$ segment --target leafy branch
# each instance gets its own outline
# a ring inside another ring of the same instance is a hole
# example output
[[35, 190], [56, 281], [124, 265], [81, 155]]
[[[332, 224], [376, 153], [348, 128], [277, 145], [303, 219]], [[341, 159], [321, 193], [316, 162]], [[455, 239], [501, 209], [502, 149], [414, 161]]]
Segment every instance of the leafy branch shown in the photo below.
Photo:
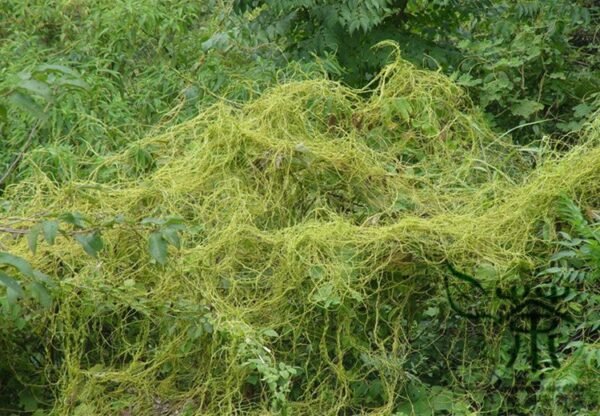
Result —
[[38, 66], [30, 72], [26, 71], [18, 74], [16, 81], [8, 82], [6, 86], [0, 85], [0, 125], [8, 123], [8, 108], [12, 107], [31, 117], [35, 120], [26, 139], [19, 151], [0, 178], [0, 188], [4, 185], [10, 176], [17, 168], [32, 144], [39, 130], [49, 118], [49, 111], [56, 102], [65, 94], [72, 91], [89, 91], [89, 86], [80, 76], [77, 72], [65, 66], [53, 64], [44, 64]]
[[[37, 251], [40, 237], [49, 245], [54, 245], [58, 235], [68, 238], [73, 238], [83, 249], [91, 257], [97, 258], [99, 253], [104, 249], [104, 241], [102, 237], [102, 231], [113, 227], [117, 225], [133, 227], [135, 229], [151, 229], [148, 239], [148, 253], [155, 262], [161, 265], [165, 265], [168, 258], [168, 246], [171, 245], [177, 249], [181, 248], [180, 232], [187, 229], [182, 219], [177, 217], [159, 218], [150, 217], [142, 219], [139, 223], [128, 221], [122, 216], [117, 216], [99, 224], [95, 224], [88, 218], [76, 212], [63, 214], [54, 219], [47, 219], [37, 223], [28, 228], [17, 228], [7, 225], [0, 225], [0, 232], [11, 234], [16, 237], [26, 237], [29, 249], [34, 255]], [[63, 225], [70, 225], [72, 229], [65, 229]]]

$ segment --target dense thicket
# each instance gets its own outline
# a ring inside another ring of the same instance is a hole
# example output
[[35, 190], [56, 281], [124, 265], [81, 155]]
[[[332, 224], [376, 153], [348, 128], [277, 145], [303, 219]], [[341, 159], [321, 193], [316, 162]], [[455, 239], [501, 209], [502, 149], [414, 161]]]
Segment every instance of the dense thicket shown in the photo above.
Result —
[[354, 85], [364, 85], [386, 63], [387, 55], [370, 47], [381, 40], [392, 39], [399, 43], [404, 57], [425, 68], [440, 69], [467, 88], [478, 104], [489, 113], [492, 124], [505, 131], [526, 123], [535, 123], [530, 127], [516, 130], [514, 134], [522, 141], [530, 141], [544, 134], [577, 131], [588, 115], [600, 106], [600, 33], [600, 7], [597, 2], [586, 0], [574, 1], [493, 1], [347, 0], [342, 1], [304, 0], [237, 0], [238, 11], [252, 10], [251, 27], [269, 39], [277, 40], [292, 54], [307, 59], [311, 54], [334, 55], [342, 67], [341, 78]]
[[[0, 187], [30, 175], [32, 170], [41, 169], [60, 182], [86, 176], [103, 157], [121, 149], [149, 132], [194, 116], [199, 109], [221, 96], [242, 101], [254, 96], [269, 83], [296, 77], [305, 78], [298, 69], [311, 73], [316, 65], [300, 64], [282, 68], [268, 53], [258, 54], [250, 48], [212, 35], [224, 29], [229, 21], [227, 10], [219, 1], [200, 2], [180, 1], [166, 3], [159, 1], [71, 1], [20, 0], [1, 2], [0, 7], [0, 157]], [[27, 154], [24, 163], [19, 163], [23, 153]], [[140, 154], [141, 163], [147, 155]], [[10, 168], [17, 159], [17, 167]]]
[[[600, 357], [600, 127], [598, 107], [597, 4], [592, 2], [325, 1], [203, 2], [143, 0], [9, 1], [0, 3], [0, 333], [0, 414], [63, 415], [482, 415], [486, 414], [593, 415], [598, 413]], [[395, 39], [369, 49], [379, 39]]]

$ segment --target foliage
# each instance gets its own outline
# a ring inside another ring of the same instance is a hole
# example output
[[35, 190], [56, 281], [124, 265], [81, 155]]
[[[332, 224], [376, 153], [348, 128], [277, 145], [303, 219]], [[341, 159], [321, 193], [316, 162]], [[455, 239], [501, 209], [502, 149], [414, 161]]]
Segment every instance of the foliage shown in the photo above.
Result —
[[[46, 105], [50, 104], [60, 98], [59, 94], [67, 93], [70, 89], [81, 90], [89, 89], [87, 85], [76, 72], [65, 66], [45, 64], [37, 67], [31, 72], [23, 72], [18, 74], [18, 78], [12, 82], [12, 88], [10, 80], [6, 82], [9, 86], [6, 90], [2, 92], [2, 96], [6, 97], [7, 102], [19, 108], [32, 117], [40, 119], [44, 119], [46, 116], [43, 106], [36, 102], [36, 98], [40, 100]], [[1, 120], [4, 124], [7, 120], [7, 106], [3, 104], [0, 108]]]
[[252, 1], [238, 0], [238, 11], [254, 10], [250, 23], [256, 31], [262, 31], [271, 39], [279, 39], [291, 54], [305, 58], [313, 54], [335, 53], [345, 72], [344, 79], [354, 85], [362, 85], [376, 73], [387, 60], [385, 52], [368, 50], [378, 41], [389, 39], [399, 42], [404, 57], [424, 67], [435, 69], [440, 68], [470, 90], [472, 96], [478, 104], [489, 112], [492, 123], [505, 131], [522, 124], [532, 123], [531, 127], [516, 130], [515, 135], [524, 141], [531, 141], [545, 133], [577, 131], [593, 110], [599, 108], [600, 98], [597, 93], [600, 89], [600, 40], [596, 29], [600, 23], [600, 8], [590, 1], [517, 2], [507, 1], [422, 1], [418, 0], [320, 1], [285, 0]]
[[[564, 196], [559, 205], [559, 213], [566, 226], [564, 230], [559, 232], [559, 238], [556, 244], [560, 250], [552, 256], [553, 267], [546, 269], [543, 273], [552, 276], [553, 280], [577, 288], [578, 295], [572, 308], [581, 316], [576, 334], [565, 346], [565, 351], [572, 353], [569, 362], [559, 371], [544, 379], [540, 393], [541, 403], [551, 409], [552, 414], [571, 414], [569, 407], [563, 404], [566, 399], [576, 407], [581, 414], [593, 414], [600, 406], [600, 390], [595, 386], [591, 389], [585, 388], [596, 379], [600, 362], [600, 292], [598, 283], [600, 279], [600, 219], [597, 212], [588, 207], [589, 220], [575, 203]], [[565, 230], [570, 231], [573, 237]]]
[[[48, 392], [32, 387], [42, 376], [40, 366], [44, 352], [37, 341], [44, 338], [43, 331], [38, 329], [37, 325], [31, 325], [32, 321], [38, 323], [44, 322], [48, 313], [51, 309], [53, 302], [51, 291], [55, 285], [47, 275], [33, 268], [29, 262], [22, 258], [5, 252], [0, 252], [0, 286], [5, 288], [4, 295], [0, 297], [0, 329], [4, 335], [0, 342], [0, 347], [6, 356], [10, 356], [13, 360], [3, 360], [0, 366], [0, 375], [4, 383], [0, 389], [3, 403], [20, 403], [23, 410], [30, 411], [37, 409], [39, 402], [49, 399]], [[11, 392], [14, 396], [6, 397], [6, 391]], [[39, 398], [34, 398], [34, 391], [40, 394]], [[14, 408], [14, 404], [9, 407]]]
[[[557, 209], [564, 193], [577, 198], [579, 206], [597, 208], [600, 182], [599, 123], [586, 127], [587, 140], [563, 155], [541, 148], [532, 160], [531, 151], [493, 134], [465, 92], [440, 73], [421, 70], [398, 58], [379, 75], [369, 95], [323, 78], [279, 84], [245, 105], [220, 100], [185, 122], [139, 140], [98, 164], [94, 173], [100, 179], [105, 169], [119, 173], [109, 184], [91, 179], [59, 183], [42, 171], [6, 189], [2, 227], [25, 231], [0, 233], [3, 250], [47, 274], [54, 284], [50, 314], [32, 302], [23, 331], [6, 331], [6, 376], [20, 376], [0, 391], [11, 410], [56, 414], [327, 414], [471, 414], [475, 412], [545, 414], [554, 405], [550, 398], [577, 395], [577, 409], [594, 411], [594, 387], [582, 387], [595, 371], [597, 343], [593, 330], [565, 328], [557, 347], [561, 368], [552, 368], [544, 355], [540, 372], [532, 372], [525, 356], [519, 356], [512, 372], [503, 367], [511, 346], [509, 335], [490, 326], [470, 323], [452, 313], [444, 294], [445, 259], [461, 270], [472, 270], [485, 287], [509, 287], [519, 279], [537, 286], [550, 282], [548, 258], [556, 254], [554, 234], [573, 228], [591, 242], [593, 226]], [[131, 160], [149, 154], [154, 162], [148, 169], [130, 169]], [[591, 307], [591, 297], [569, 302], [577, 308]], [[28, 334], [28, 348], [20, 348], [23, 333]], [[596, 320], [590, 309], [582, 322]], [[14, 279], [14, 270], [8, 265], [2, 267]], [[575, 411], [565, 399], [564, 412]], [[593, 270], [588, 260], [580, 268]]]
[[[320, 71], [316, 65], [291, 65], [287, 71], [273, 58], [278, 52], [265, 45], [257, 50], [241, 45], [233, 34], [216, 43], [213, 36], [230, 18], [225, 5], [216, 0], [206, 2], [138, 0], [116, 1], [79, 1], [11, 0], [0, 3], [0, 112], [0, 178], [8, 173], [3, 185], [26, 179], [38, 169], [50, 173], [58, 183], [88, 176], [103, 159], [151, 131], [156, 131], [194, 116], [200, 108], [223, 97], [236, 101], [246, 101], [274, 80], [305, 76], [302, 71]], [[45, 122], [38, 126], [34, 121], [42, 117]], [[11, 165], [17, 158], [20, 162], [13, 170]]]
[[481, 106], [494, 114], [502, 128], [536, 121], [541, 123], [532, 126], [531, 132], [539, 137], [542, 132], [564, 132], [577, 131], [594, 110], [600, 108], [600, 53], [600, 39], [594, 31], [600, 23], [600, 8], [580, 2], [507, 2], [488, 9], [471, 26], [469, 36], [456, 39], [456, 44], [464, 58], [457, 66], [454, 75], [460, 84], [469, 87]]
[[[600, 115], [597, 2], [588, 0], [540, 2], [417, 0], [246, 0], [205, 2], [142, 0], [7, 0], [0, 3], [0, 263], [0, 413], [40, 415], [353, 415], [594, 414], [598, 413], [600, 233]], [[509, 135], [530, 145], [514, 145]]]

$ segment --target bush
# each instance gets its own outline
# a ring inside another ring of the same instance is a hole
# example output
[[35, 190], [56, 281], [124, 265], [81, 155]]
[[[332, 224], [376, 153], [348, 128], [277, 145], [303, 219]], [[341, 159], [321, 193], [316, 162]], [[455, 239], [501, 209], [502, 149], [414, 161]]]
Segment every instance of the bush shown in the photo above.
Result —
[[[505, 289], [516, 283], [546, 284], [548, 259], [556, 250], [551, 237], [561, 225], [562, 212], [556, 209], [565, 193], [577, 198], [582, 206], [597, 206], [600, 193], [600, 158], [598, 125], [588, 127], [588, 143], [559, 158], [548, 151], [540, 154], [535, 168], [528, 154], [492, 133], [464, 91], [440, 74], [419, 70], [399, 59], [381, 73], [369, 96], [326, 79], [283, 83], [242, 106], [220, 101], [182, 124], [139, 141], [98, 167], [120, 173], [110, 184], [78, 180], [58, 185], [41, 170], [28, 181], [8, 187], [1, 245], [14, 255], [50, 277], [51, 286], [6, 254], [1, 264], [6, 275], [2, 325], [10, 329], [2, 340], [6, 358], [2, 373], [18, 376], [0, 392], [12, 411], [25, 409], [58, 414], [172, 413], [189, 414], [387, 414], [448, 412], [468, 415], [477, 409], [513, 413], [546, 413], [546, 408], [515, 392], [515, 384], [534, 397], [539, 393], [540, 372], [531, 372], [526, 356], [519, 356], [513, 370], [504, 368], [508, 334], [495, 324], [473, 324], [451, 312], [444, 290], [445, 260], [460, 270], [471, 270], [488, 290]], [[543, 355], [544, 389], [544, 394], [568, 394], [576, 382], [561, 377], [566, 367], [554, 369]], [[565, 324], [557, 353], [562, 362], [573, 362], [577, 356], [562, 344], [576, 334]], [[126, 168], [143, 149], [155, 159], [143, 172]], [[576, 390], [585, 393], [576, 406], [595, 406], [591, 384]], [[44, 306], [31, 290], [35, 283], [43, 284], [52, 300]], [[29, 349], [19, 348], [22, 333], [30, 334]], [[597, 342], [586, 337], [585, 351], [593, 351]], [[477, 300], [479, 306], [493, 311], [497, 304]], [[579, 381], [588, 381], [592, 370], [583, 369]], [[13, 315], [22, 320], [19, 331], [13, 330]]]
[[469, 89], [476, 103], [488, 111], [490, 121], [502, 131], [511, 130], [519, 140], [529, 142], [541, 138], [542, 134], [576, 132], [600, 104], [597, 92], [600, 88], [600, 39], [596, 30], [600, 22], [600, 7], [591, 1], [518, 2], [506, 1], [495, 2], [434, 0], [430, 1], [381, 0], [359, 1], [240, 1], [236, 2], [240, 11], [253, 10], [251, 24], [257, 31], [261, 30], [271, 39], [279, 39], [292, 56], [307, 58], [313, 53], [325, 55], [334, 53], [345, 71], [342, 79], [353, 85], [365, 85], [387, 60], [387, 54], [368, 50], [377, 42], [389, 39], [399, 42], [403, 57], [423, 67], [442, 70]]

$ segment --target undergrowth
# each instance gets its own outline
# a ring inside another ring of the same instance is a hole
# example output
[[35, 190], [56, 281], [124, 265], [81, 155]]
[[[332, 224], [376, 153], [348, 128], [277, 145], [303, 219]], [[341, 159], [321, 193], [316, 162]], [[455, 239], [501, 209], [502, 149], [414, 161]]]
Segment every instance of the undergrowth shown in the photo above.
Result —
[[285, 60], [277, 50], [268, 44], [251, 47], [219, 34], [231, 19], [227, 2], [215, 0], [200, 2], [181, 1], [165, 2], [152, 0], [102, 1], [59, 0], [50, 2], [43, 0], [11, 0], [0, 3], [0, 141], [0, 191], [6, 184], [28, 178], [31, 172], [30, 165], [18, 163], [24, 153], [57, 182], [66, 182], [87, 176], [105, 156], [120, 152], [128, 144], [165, 127], [192, 118], [202, 108], [223, 97], [239, 103], [251, 99], [273, 82], [306, 78], [313, 72], [320, 72], [319, 65], [314, 63], [280, 65]]
[[597, 1], [587, 0], [522, 1], [440, 0], [341, 0], [337, 1], [297, 0], [234, 0], [236, 13], [249, 17], [240, 24], [252, 27], [258, 37], [278, 41], [291, 56], [306, 59], [315, 54], [336, 58], [340, 64], [329, 72], [354, 86], [362, 86], [376, 74], [387, 61], [387, 53], [371, 49], [374, 44], [386, 40], [397, 41], [405, 58], [424, 68], [443, 71], [467, 89], [477, 105], [486, 111], [490, 123], [501, 132], [512, 129], [513, 138], [522, 143], [528, 143], [544, 135], [555, 135], [558, 140], [566, 141], [565, 134], [577, 135], [588, 116], [599, 108], [600, 68], [598, 59], [600, 48], [600, 8]]
[[[398, 58], [375, 79], [370, 95], [324, 79], [282, 83], [243, 105], [220, 100], [191, 119], [136, 141], [93, 166], [87, 178], [56, 182], [32, 155], [24, 161], [31, 175], [6, 188], [0, 249], [25, 259], [52, 281], [45, 286], [53, 301], [43, 302], [42, 296], [3, 297], [2, 374], [12, 381], [0, 385], [3, 410], [76, 415], [178, 414], [183, 415], [268, 414], [310, 415], [493, 414], [566, 414], [593, 414], [599, 404], [593, 391], [599, 363], [589, 353], [598, 350], [598, 337], [581, 331], [571, 346], [573, 333], [563, 333], [557, 350], [563, 366], [555, 370], [544, 355], [541, 370], [532, 374], [523, 355], [511, 370], [501, 366], [508, 349], [502, 328], [466, 322], [453, 314], [444, 296], [443, 277], [448, 272], [444, 262], [474, 273], [486, 288], [504, 288], [516, 282], [539, 284], [550, 280], [549, 259], [556, 251], [557, 233], [570, 227], [560, 204], [566, 195], [592, 211], [600, 205], [600, 123], [589, 123], [584, 141], [562, 156], [549, 147], [519, 147], [492, 133], [463, 90], [440, 74], [419, 70]], [[39, 242], [34, 256], [22, 231], [61, 218], [67, 228], [53, 243]], [[186, 226], [177, 239], [162, 228], [173, 219]], [[558, 405], [552, 400], [572, 390], [580, 392], [577, 401]], [[39, 274], [19, 274], [21, 285], [33, 283]], [[97, 233], [99, 240], [81, 238], [83, 231]], [[170, 246], [150, 243], [148, 239], [171, 241]], [[576, 380], [567, 369], [578, 367]]]

